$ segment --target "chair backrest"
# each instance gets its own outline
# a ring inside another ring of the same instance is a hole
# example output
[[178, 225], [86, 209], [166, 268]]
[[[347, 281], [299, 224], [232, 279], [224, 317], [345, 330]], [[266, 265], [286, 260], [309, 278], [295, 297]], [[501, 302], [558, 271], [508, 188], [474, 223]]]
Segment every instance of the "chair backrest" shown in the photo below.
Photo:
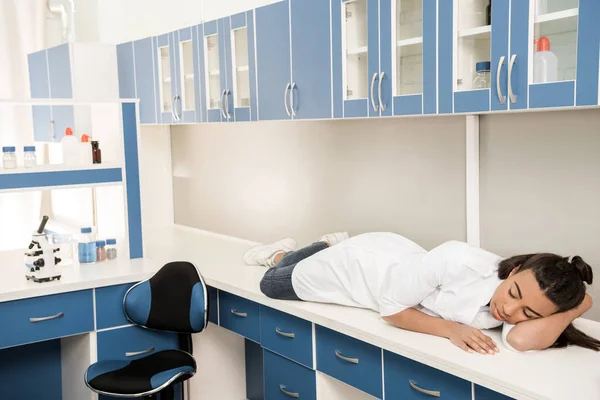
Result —
[[129, 321], [147, 328], [182, 333], [198, 333], [205, 329], [208, 319], [208, 299], [207, 288], [201, 275], [195, 266], [189, 262], [171, 262], [162, 267], [154, 276], [131, 287], [125, 295], [123, 303], [125, 315]]

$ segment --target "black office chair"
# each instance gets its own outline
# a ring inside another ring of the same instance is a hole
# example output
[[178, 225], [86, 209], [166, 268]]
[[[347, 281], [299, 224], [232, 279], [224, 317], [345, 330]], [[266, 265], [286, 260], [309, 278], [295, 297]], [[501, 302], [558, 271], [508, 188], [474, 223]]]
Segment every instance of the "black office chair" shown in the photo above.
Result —
[[90, 366], [85, 373], [85, 383], [92, 391], [106, 396], [124, 398], [140, 398], [157, 399], [159, 394], [161, 399], [172, 400], [175, 394], [174, 385], [189, 379], [196, 373], [196, 363], [192, 355], [192, 347], [191, 334], [201, 332], [206, 328], [208, 319], [208, 298], [207, 289], [201, 275], [194, 265], [188, 262], [172, 262], [164, 266], [151, 278], [135, 285], [128, 290], [123, 301], [123, 308], [128, 321], [149, 329], [175, 332], [179, 334], [180, 349], [167, 350], [154, 353], [145, 357], [131, 361], [121, 360], [99, 362]]

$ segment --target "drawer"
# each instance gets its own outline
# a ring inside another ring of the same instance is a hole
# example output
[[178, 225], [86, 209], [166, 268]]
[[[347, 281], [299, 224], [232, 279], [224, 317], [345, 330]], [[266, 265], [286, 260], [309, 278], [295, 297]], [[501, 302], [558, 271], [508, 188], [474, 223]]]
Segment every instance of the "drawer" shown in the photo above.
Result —
[[474, 387], [475, 392], [474, 399], [477, 400], [512, 400], [512, 398], [493, 391], [489, 389], [476, 385]]
[[129, 360], [143, 357], [158, 351], [179, 348], [178, 334], [171, 332], [163, 332], [151, 330], [135, 326], [128, 327], [98, 332], [97, 337], [98, 361], [109, 360]]
[[308, 400], [316, 400], [316, 377], [314, 371], [273, 353], [265, 349], [264, 354], [264, 368], [265, 400], [289, 400], [292, 398], [298, 398]]
[[261, 331], [261, 345], [265, 348], [289, 358], [311, 368], [313, 367], [313, 354], [312, 323], [285, 313], [261, 305], [260, 319]]
[[101, 288], [95, 290], [96, 302], [96, 329], [101, 329], [132, 324], [126, 318], [123, 309], [123, 299], [128, 289], [134, 285], [134, 283], [112, 286]]
[[208, 320], [218, 326], [218, 321], [219, 317], [218, 312], [218, 291], [216, 288], [208, 286], [208, 305], [209, 311]]
[[472, 393], [471, 383], [462, 379], [414, 361], [392, 353], [384, 351], [385, 389], [386, 398], [395, 399], [417, 400], [437, 397], [453, 400], [472, 399]]
[[316, 346], [317, 370], [335, 378], [378, 398], [382, 398], [382, 368], [381, 349], [329, 329], [316, 325]]
[[258, 304], [246, 299], [219, 290], [219, 321], [221, 326], [247, 338], [256, 342], [260, 343], [260, 308]]
[[2, 321], [2, 328], [0, 332], [0, 348], [67, 336], [94, 330], [93, 307], [93, 299], [92, 290], [80, 291], [0, 303], [0, 321]]

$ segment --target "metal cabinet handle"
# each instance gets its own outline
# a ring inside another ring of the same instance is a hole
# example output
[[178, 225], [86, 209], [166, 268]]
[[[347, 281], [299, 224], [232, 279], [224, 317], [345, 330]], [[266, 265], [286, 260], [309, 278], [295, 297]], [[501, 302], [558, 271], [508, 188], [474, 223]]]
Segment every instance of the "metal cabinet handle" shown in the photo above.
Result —
[[240, 317], [245, 318], [247, 317], [247, 313], [238, 312], [237, 310], [233, 309], [230, 310], [233, 315]]
[[370, 92], [371, 94], [371, 100], [372, 106], [374, 111], [378, 111], [378, 107], [375, 103], [374, 90], [374, 84], [378, 74], [376, 73], [374, 73], [371, 82]]
[[126, 352], [125, 355], [127, 357], [133, 357], [144, 354], [153, 352], [155, 349], [156, 348], [152, 347], [151, 348], [144, 350], [136, 352]]
[[226, 97], [225, 95], [225, 100], [226, 108], [225, 108], [228, 120], [231, 119], [230, 109], [229, 98], [231, 94], [231, 90], [227, 90]]
[[409, 383], [410, 387], [419, 392], [433, 397], [437, 397], [437, 398], [441, 397], [441, 392], [439, 391], [434, 391], [423, 389], [417, 386], [415, 382], [409, 379]]
[[294, 91], [296, 87], [296, 83], [292, 82], [290, 88], [290, 107], [292, 116], [294, 117], [296, 116], [296, 112], [294, 104]]
[[221, 95], [221, 104], [220, 108], [221, 114], [223, 118], [227, 118], [227, 116], [224, 109], [225, 104], [225, 100], [226, 90], [224, 90]]
[[177, 120], [180, 121], [181, 119], [183, 108], [181, 96], [177, 95], [177, 102], [178, 106], [177, 111]]
[[291, 83], [288, 83], [286, 86], [284, 93], [284, 105], [288, 116], [292, 116], [291, 115], [288, 105], [287, 95], [289, 90], [291, 86]]
[[291, 392], [290, 392], [286, 390], [284, 385], [280, 385], [280, 391], [286, 395], [293, 398], [298, 398], [300, 397], [299, 393]]
[[517, 99], [516, 96], [513, 91], [512, 86], [512, 74], [514, 65], [516, 62], [517, 54], [513, 54], [509, 62], [508, 73], [508, 92], [510, 100], [513, 104], [516, 103]]
[[36, 323], [50, 320], [62, 318], [65, 315], [63, 314], [65, 313], [61, 312], [57, 314], [52, 316], [43, 317], [35, 318], [31, 318], [29, 319], [30, 323]]
[[501, 81], [500, 77], [501, 75], [501, 70], [503, 65], [505, 61], [505, 56], [501, 56], [499, 61], [498, 63], [496, 75], [497, 94], [500, 104], [504, 105], [506, 99], [502, 92]]
[[381, 72], [381, 74], [379, 78], [378, 89], [378, 95], [379, 105], [382, 112], [386, 110], [386, 107], [382, 99], [382, 84], [385, 74], [385, 72]]
[[53, 142], [55, 138], [55, 123], [52, 119], [49, 123], [50, 123], [50, 136], [52, 140]]
[[335, 355], [340, 359], [350, 363], [357, 364], [359, 363], [359, 359], [357, 358], [349, 358], [344, 356], [337, 350], [335, 350]]
[[295, 338], [295, 334], [293, 333], [288, 333], [281, 331], [277, 326], [275, 330], [276, 332], [276, 333], [282, 336], [289, 338]]
[[176, 102], [177, 96], [173, 96], [172, 105], [172, 116], [174, 121], [177, 121], [177, 115], [175, 110], [176, 104]]

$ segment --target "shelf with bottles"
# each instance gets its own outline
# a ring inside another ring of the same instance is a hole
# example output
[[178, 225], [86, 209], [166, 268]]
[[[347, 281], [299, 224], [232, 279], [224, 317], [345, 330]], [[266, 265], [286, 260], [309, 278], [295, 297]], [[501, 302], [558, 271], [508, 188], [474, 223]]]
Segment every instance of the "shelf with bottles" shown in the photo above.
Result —
[[458, 21], [457, 32], [457, 52], [456, 59], [457, 67], [456, 74], [455, 91], [461, 91], [478, 89], [474, 83], [477, 74], [476, 65], [481, 62], [489, 62], [491, 59], [491, 5], [490, 0], [458, 0], [455, 7], [456, 19]]
[[543, 83], [576, 80], [578, 26], [578, 17], [579, 11], [577, 7], [578, 2], [571, 0], [554, 1], [548, 0], [539, 1], [535, 5], [533, 60], [533, 83]]

